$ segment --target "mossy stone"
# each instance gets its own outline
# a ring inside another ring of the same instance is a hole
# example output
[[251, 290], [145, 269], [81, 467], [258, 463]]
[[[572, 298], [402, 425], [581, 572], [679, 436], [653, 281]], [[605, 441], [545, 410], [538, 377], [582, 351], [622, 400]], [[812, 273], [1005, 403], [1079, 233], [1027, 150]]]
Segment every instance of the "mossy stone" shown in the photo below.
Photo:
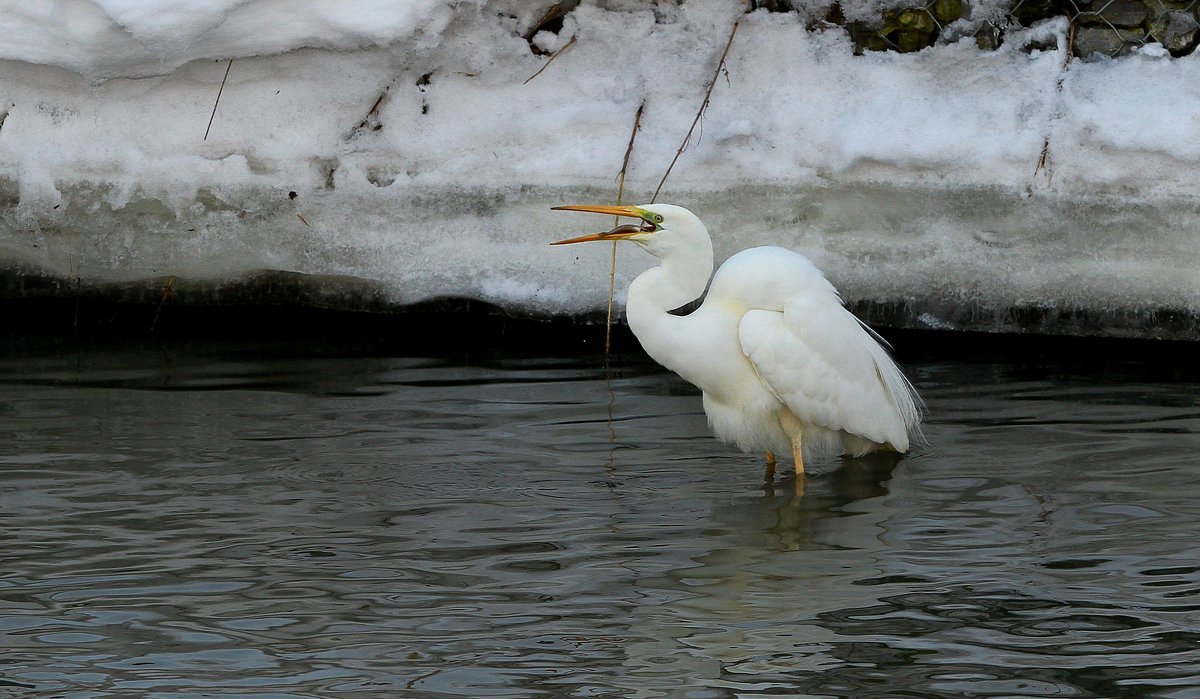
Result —
[[1002, 45], [1003, 35], [1002, 29], [997, 25], [990, 23], [986, 23], [975, 33], [976, 42], [979, 49], [989, 51], [998, 49]]
[[883, 51], [892, 48], [878, 29], [862, 22], [853, 22], [847, 27], [854, 46], [854, 53], [859, 56], [866, 51]]
[[962, 17], [963, 11], [962, 0], [935, 0], [932, 8], [933, 14], [941, 23], [948, 23], [956, 20]]
[[902, 30], [898, 33], [896, 42], [900, 51], [906, 53], [918, 51], [931, 45], [933, 41], [931, 33], [926, 31], [912, 30]]
[[1191, 53], [1200, 41], [1200, 24], [1188, 13], [1176, 10], [1160, 14], [1150, 25], [1150, 32], [1154, 39], [1160, 43], [1174, 56], [1182, 56]]
[[1147, 19], [1150, 14], [1145, 4], [1136, 0], [1112, 0], [1104, 4], [1093, 3], [1093, 7], [1088, 11], [1080, 13], [1075, 20], [1078, 24], [1086, 26], [1110, 26], [1124, 28], [1140, 27]]
[[1011, 14], [1023, 26], [1029, 26], [1035, 22], [1061, 14], [1057, 9], [1055, 0], [1024, 0], [1011, 10]]
[[1109, 27], [1085, 26], [1080, 28], [1075, 32], [1073, 46], [1075, 55], [1082, 58], [1087, 58], [1096, 54], [1101, 54], [1109, 56], [1116, 56], [1128, 53], [1131, 47], [1138, 46], [1143, 43], [1144, 35], [1140, 30], [1126, 29], [1116, 29]]
[[931, 32], [938, 27], [933, 16], [928, 12], [922, 9], [915, 10], [906, 10], [900, 13], [898, 17], [898, 23], [901, 31]]

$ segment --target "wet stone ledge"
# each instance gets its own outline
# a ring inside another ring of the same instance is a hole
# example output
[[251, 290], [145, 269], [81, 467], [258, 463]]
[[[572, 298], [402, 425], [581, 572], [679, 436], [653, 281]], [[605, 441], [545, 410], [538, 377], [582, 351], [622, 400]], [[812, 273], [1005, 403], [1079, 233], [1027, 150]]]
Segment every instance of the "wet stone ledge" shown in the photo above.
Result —
[[[392, 300], [381, 286], [368, 280], [267, 270], [231, 279], [149, 278], [137, 281], [99, 283], [60, 278], [33, 270], [11, 267], [0, 271], [0, 314], [9, 329], [33, 328], [53, 332], [91, 331], [140, 334], [162, 332], [245, 334], [285, 332], [293, 336], [320, 335], [348, 322], [357, 327], [376, 326], [390, 333], [405, 333], [406, 327], [441, 327], [439, 343], [470, 345], [477, 332], [501, 337], [508, 326], [540, 329], [533, 336], [548, 335], [556, 344], [586, 343], [600, 336], [592, 331], [606, 320], [603, 309], [572, 315], [547, 315], [528, 308], [503, 307], [471, 298], [447, 297], [408, 303]], [[933, 331], [942, 336], [973, 333], [1200, 342], [1200, 315], [1185, 308], [1093, 308], [1035, 304], [1001, 307], [979, 303], [965, 304], [930, 297], [898, 299], [860, 299], [848, 301], [849, 308], [867, 323], [879, 329]]]
[[[1190, 55], [1200, 43], [1200, 2], [1167, 0], [1014, 0], [998, 15], [974, 8], [968, 0], [929, 0], [916, 4], [883, 10], [875, 21], [847, 21], [837, 3], [830, 4], [822, 17], [812, 23], [812, 27], [843, 26], [852, 39], [857, 54], [872, 51], [914, 52], [937, 44], [957, 41], [973, 35], [980, 49], [993, 50], [1003, 46], [1012, 30], [1031, 26], [1046, 20], [1065, 17], [1069, 21], [1068, 41], [1073, 57], [1087, 59], [1099, 56], [1118, 57], [1150, 44], [1159, 44], [1174, 57]], [[751, 8], [779, 12], [798, 11], [786, 0], [757, 0]], [[1051, 48], [1029, 43], [1021, 47], [1026, 50]]]

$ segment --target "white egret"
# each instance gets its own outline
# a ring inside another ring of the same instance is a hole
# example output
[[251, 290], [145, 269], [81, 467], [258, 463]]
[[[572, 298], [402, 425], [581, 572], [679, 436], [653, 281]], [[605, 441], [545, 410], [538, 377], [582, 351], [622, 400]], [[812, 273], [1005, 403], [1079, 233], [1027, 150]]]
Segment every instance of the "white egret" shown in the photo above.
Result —
[[[555, 245], [592, 241], [629, 240], [662, 262], [635, 278], [628, 288], [627, 315], [629, 326], [651, 358], [701, 389], [709, 424], [717, 437], [746, 451], [766, 451], [768, 479], [774, 476], [775, 454], [792, 454], [797, 476], [803, 475], [805, 454], [834, 451], [856, 457], [876, 450], [908, 451], [910, 433], [920, 423], [920, 398], [883, 346], [883, 340], [845, 308], [836, 289], [806, 257], [785, 248], [769, 246], [751, 248], [731, 256], [712, 277], [713, 247], [706, 227], [691, 211], [675, 205], [654, 204], [638, 206], [563, 206], [554, 208], [638, 218], [641, 225], [622, 225], [610, 231], [559, 241]], [[703, 304], [685, 316], [670, 312], [703, 296]]]

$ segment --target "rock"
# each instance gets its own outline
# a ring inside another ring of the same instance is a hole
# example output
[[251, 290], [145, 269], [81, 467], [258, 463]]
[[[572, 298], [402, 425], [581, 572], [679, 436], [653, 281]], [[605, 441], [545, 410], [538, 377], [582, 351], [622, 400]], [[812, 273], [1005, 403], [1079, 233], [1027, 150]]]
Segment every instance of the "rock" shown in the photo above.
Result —
[[1003, 41], [1003, 30], [1001, 26], [987, 21], [975, 34], [977, 46], [982, 50], [994, 50], [1000, 47]]
[[765, 9], [769, 12], [788, 12], [794, 9], [787, 0], [751, 0], [750, 5], [751, 9]]
[[1138, 30], [1128, 29], [1116, 29], [1105, 26], [1082, 26], [1075, 31], [1073, 45], [1074, 53], [1077, 57], [1086, 58], [1096, 54], [1101, 54], [1112, 57], [1128, 53], [1132, 47], [1141, 46], [1144, 42], [1144, 33]]
[[915, 52], [932, 45], [934, 39], [934, 35], [927, 31], [915, 30], [900, 30], [897, 34], [896, 43], [900, 52], [904, 53]]
[[851, 35], [854, 41], [856, 53], [861, 54], [863, 50], [876, 50], [880, 47], [905, 53], [918, 51], [932, 45], [937, 38], [940, 27], [931, 12], [923, 8], [901, 10], [884, 11], [882, 26], [877, 28], [863, 27], [866, 31], [851, 29]]
[[1176, 57], [1186, 55], [1192, 52], [1200, 41], [1200, 24], [1189, 13], [1182, 11], [1169, 11], [1158, 16], [1150, 25], [1151, 36], [1164, 46], [1171, 55]]
[[1019, 0], [1010, 11], [1010, 15], [1017, 20], [1020, 25], [1028, 27], [1041, 20], [1061, 14], [1057, 9], [1055, 0]]
[[942, 25], [952, 22], [962, 17], [963, 13], [963, 5], [961, 0], [935, 0], [932, 7], [933, 14]]
[[915, 10], [906, 10], [900, 13], [897, 20], [901, 31], [926, 32], [932, 32], [938, 27], [933, 15], [923, 9], [917, 9]]
[[878, 29], [862, 22], [851, 22], [847, 28], [853, 42], [855, 55], [861, 55], [866, 51], [885, 51], [892, 47]]
[[1150, 14], [1145, 5], [1135, 0], [1113, 0], [1106, 3], [1093, 3], [1093, 9], [1078, 14], [1075, 19], [1076, 23], [1087, 26], [1108, 26], [1128, 28], [1141, 26]]

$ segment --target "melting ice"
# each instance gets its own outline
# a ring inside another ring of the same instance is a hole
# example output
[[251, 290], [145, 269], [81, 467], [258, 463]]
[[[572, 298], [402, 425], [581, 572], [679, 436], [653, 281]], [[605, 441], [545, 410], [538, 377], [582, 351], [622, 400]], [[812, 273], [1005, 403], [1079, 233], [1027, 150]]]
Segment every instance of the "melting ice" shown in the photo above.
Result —
[[[810, 255], [856, 306], [877, 321], [914, 326], [1200, 337], [1199, 209], [1193, 182], [1200, 180], [1200, 63], [1152, 49], [1118, 60], [1066, 60], [1066, 22], [1011, 28], [1001, 49], [981, 52], [970, 38], [910, 54], [872, 53], [856, 57], [842, 29], [814, 27], [804, 13], [745, 12], [745, 3], [723, 0], [581, 2], [556, 30], [528, 35], [550, 2], [330, 0], [161, 0], [0, 0], [0, 264], [9, 275], [38, 274], [90, 284], [129, 282], [152, 286], [170, 274], [197, 291], [264, 269], [306, 274], [334, 300], [365, 286], [397, 305], [443, 296], [464, 296], [535, 314], [583, 313], [601, 308], [607, 296], [608, 247], [551, 248], [548, 242], [609, 226], [601, 217], [549, 212], [554, 204], [612, 202], [636, 112], [645, 105], [626, 183], [626, 202], [648, 202], [695, 115], [734, 22], [741, 21], [708, 110], [658, 198], [695, 209], [714, 233], [719, 258], [753, 244], [783, 244]], [[634, 249], [619, 257], [619, 285], [651, 262]], [[1191, 319], [1161, 329], [1163, 317]]]

